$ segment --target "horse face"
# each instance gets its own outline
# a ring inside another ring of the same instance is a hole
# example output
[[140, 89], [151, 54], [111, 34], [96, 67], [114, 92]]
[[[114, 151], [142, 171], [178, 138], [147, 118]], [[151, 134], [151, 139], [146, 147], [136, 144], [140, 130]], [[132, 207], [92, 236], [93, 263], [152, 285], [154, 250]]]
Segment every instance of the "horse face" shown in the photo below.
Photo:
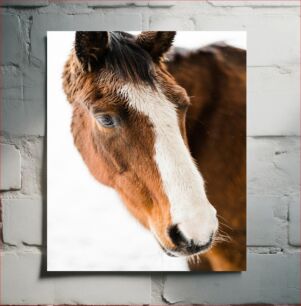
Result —
[[65, 67], [64, 74], [64, 89], [73, 108], [72, 130], [75, 143], [90, 171], [99, 181], [114, 188], [119, 194], [130, 211], [143, 225], [151, 230], [165, 252], [170, 255], [190, 255], [207, 250], [211, 245], [218, 227], [218, 223], [215, 210], [206, 197], [203, 180], [191, 156], [187, 146], [185, 126], [185, 115], [190, 102], [184, 89], [180, 87], [166, 70], [162, 60], [163, 54], [170, 48], [175, 32], [145, 32], [136, 37], [120, 32], [108, 34], [107, 32], [77, 32], [75, 47]]

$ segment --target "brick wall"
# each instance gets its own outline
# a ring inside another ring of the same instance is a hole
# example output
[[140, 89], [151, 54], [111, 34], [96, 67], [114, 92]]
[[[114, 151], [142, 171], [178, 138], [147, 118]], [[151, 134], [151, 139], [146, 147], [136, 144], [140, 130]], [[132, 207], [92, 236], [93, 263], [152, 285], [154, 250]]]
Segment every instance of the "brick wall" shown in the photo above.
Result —
[[[1, 0], [2, 41], [1, 84], [2, 88], [1, 121], [2, 125], [1, 144], [1, 191], [2, 203], [3, 251], [1, 255], [1, 303], [21, 304], [40, 303], [91, 303], [136, 303], [299, 303], [300, 215], [299, 175], [300, 65], [300, 1], [182, 1], [70, 1], [26, 0]], [[45, 105], [46, 101], [45, 74], [46, 30], [72, 30], [76, 29], [89, 30], [105, 29], [115, 30], [246, 30], [248, 34], [248, 272], [242, 273], [193, 274], [141, 273], [45, 274], [42, 267], [45, 262], [45, 216], [46, 210], [45, 195], [46, 189], [45, 174]]]

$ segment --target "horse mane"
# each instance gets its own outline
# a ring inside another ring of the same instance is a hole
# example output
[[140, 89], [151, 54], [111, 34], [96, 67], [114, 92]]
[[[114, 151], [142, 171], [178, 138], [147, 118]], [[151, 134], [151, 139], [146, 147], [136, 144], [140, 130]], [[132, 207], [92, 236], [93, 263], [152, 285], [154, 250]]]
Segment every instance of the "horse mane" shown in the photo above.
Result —
[[109, 52], [106, 52], [103, 63], [104, 63], [104, 67], [110, 71], [114, 71], [114, 74], [125, 81], [130, 82], [137, 84], [142, 82], [151, 86], [154, 87], [155, 82], [154, 69], [152, 59], [149, 53], [142, 48], [135, 42], [135, 37], [127, 33], [121, 32], [111, 32], [109, 38]]

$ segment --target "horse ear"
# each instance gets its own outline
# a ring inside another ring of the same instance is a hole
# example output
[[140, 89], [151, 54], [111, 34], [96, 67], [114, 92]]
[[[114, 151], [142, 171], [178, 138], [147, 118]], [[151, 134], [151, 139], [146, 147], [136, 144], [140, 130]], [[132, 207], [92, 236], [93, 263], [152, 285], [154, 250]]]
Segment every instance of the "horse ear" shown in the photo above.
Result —
[[108, 32], [97, 32], [77, 31], [75, 37], [75, 52], [78, 59], [82, 65], [84, 70], [90, 72], [96, 68], [100, 68], [99, 67], [102, 61], [103, 56], [107, 50], [109, 45], [109, 37]]
[[152, 57], [155, 61], [159, 60], [169, 49], [172, 45], [176, 32], [172, 31], [156, 31], [158, 32], [150, 31], [146, 31], [138, 35], [136, 41], [142, 48], [150, 53]]

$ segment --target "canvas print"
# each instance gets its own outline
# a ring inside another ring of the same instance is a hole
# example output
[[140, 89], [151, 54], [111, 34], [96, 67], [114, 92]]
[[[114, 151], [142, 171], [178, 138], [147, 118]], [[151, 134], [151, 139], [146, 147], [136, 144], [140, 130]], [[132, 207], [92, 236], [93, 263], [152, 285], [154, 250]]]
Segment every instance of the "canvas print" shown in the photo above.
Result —
[[47, 49], [47, 263], [48, 271], [244, 271], [246, 267], [246, 33], [205, 31], [185, 32], [162, 31], [128, 32], [89, 31], [65, 32], [48, 32]]

